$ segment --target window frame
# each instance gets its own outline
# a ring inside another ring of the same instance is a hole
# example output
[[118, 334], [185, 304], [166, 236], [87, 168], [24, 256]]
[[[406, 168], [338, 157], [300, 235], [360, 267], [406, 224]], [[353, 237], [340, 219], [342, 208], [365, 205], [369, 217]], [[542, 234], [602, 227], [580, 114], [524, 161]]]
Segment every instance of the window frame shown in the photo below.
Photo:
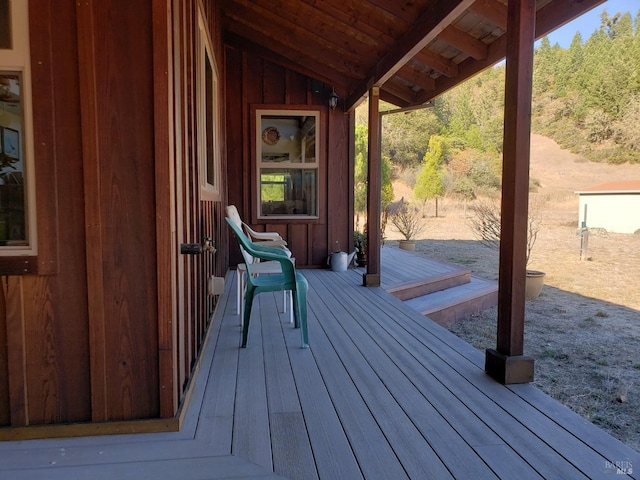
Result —
[[[253, 177], [252, 188], [255, 199], [253, 203], [253, 220], [257, 223], [268, 223], [276, 219], [280, 223], [320, 223], [324, 209], [322, 205], [324, 184], [323, 177], [323, 158], [324, 154], [323, 145], [323, 114], [322, 109], [307, 105], [298, 106], [286, 105], [253, 105], [252, 110], [252, 120], [253, 156], [252, 169]], [[284, 169], [307, 170], [315, 170], [315, 214], [263, 214], [261, 206], [261, 169], [275, 167]], [[262, 161], [263, 149], [263, 138], [262, 117], [267, 116], [297, 117], [304, 116], [315, 116], [315, 162], [292, 162], [282, 161], [275, 164]]]
[[[211, 201], [221, 201], [221, 135], [220, 130], [221, 122], [220, 118], [221, 110], [219, 74], [215, 55], [202, 7], [198, 2], [198, 35], [197, 39], [198, 57], [196, 65], [197, 71], [197, 105], [196, 109], [197, 129], [197, 150], [201, 199]], [[211, 70], [211, 87], [209, 92], [206, 72], [207, 60]], [[213, 183], [209, 183], [209, 173], [213, 174]]]
[[[0, 245], [0, 257], [3, 266], [6, 262], [12, 263], [10, 257], [22, 258], [27, 257], [35, 257], [38, 252], [35, 169], [33, 136], [34, 132], [32, 105], [31, 67], [29, 31], [28, 2], [9, 0], [9, 10], [11, 29], [11, 49], [0, 49], [0, 71], [4, 74], [16, 74], [20, 76], [20, 98], [22, 111], [21, 128], [19, 132], [19, 144], [23, 165], [24, 190], [25, 228], [26, 244], [18, 245]], [[30, 273], [24, 270], [23, 273]]]

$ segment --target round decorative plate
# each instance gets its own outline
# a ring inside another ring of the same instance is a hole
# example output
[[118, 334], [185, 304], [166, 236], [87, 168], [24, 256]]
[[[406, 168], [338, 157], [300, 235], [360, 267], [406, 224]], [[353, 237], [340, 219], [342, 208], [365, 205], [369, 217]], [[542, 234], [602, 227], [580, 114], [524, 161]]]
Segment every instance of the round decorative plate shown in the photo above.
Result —
[[263, 130], [262, 134], [262, 138], [264, 142], [268, 145], [273, 145], [277, 144], [280, 138], [280, 134], [276, 127], [268, 127]]

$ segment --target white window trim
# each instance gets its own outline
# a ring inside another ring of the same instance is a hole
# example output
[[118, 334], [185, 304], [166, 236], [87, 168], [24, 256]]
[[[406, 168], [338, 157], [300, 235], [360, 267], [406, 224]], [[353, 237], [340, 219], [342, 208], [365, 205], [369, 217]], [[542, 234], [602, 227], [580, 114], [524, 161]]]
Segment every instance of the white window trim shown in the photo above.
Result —
[[[220, 192], [220, 177], [221, 173], [220, 160], [221, 156], [220, 149], [220, 123], [219, 78], [217, 64], [201, 4], [198, 2], [198, 25], [199, 31], [198, 40], [198, 50], [197, 73], [198, 82], [197, 89], [197, 131], [199, 174], [201, 191], [207, 199], [219, 198]], [[212, 107], [213, 111], [213, 125], [207, 125], [206, 97], [207, 99], [205, 68], [207, 55], [212, 69], [212, 99], [214, 103]], [[214, 184], [209, 183], [207, 177], [207, 134], [209, 130], [214, 137], [213, 141], [214, 149], [213, 154]]]
[[11, 49], [0, 49], [0, 70], [21, 72], [22, 77], [21, 92], [23, 112], [23, 126], [24, 130], [21, 134], [21, 146], [24, 150], [24, 159], [26, 199], [25, 211], [26, 215], [26, 227], [28, 245], [12, 246], [0, 246], [0, 256], [32, 256], [37, 255], [37, 244], [36, 188], [35, 179], [32, 102], [31, 57], [30, 59], [28, 0], [9, 0], [10, 6], [13, 44]]
[[[270, 219], [279, 219], [286, 220], [305, 219], [314, 220], [319, 219], [320, 197], [319, 187], [320, 173], [320, 133], [321, 117], [320, 110], [303, 110], [282, 108], [284, 109], [255, 109], [255, 159], [256, 171], [255, 178], [256, 206], [257, 218], [261, 220]], [[261, 207], [261, 177], [260, 173], [262, 168], [275, 168], [274, 163], [262, 162], [262, 116], [315, 116], [316, 122], [315, 161], [307, 163], [293, 162], [277, 162], [277, 168], [315, 170], [316, 172], [316, 184], [315, 188], [316, 196], [316, 215], [300, 214], [263, 215]]]

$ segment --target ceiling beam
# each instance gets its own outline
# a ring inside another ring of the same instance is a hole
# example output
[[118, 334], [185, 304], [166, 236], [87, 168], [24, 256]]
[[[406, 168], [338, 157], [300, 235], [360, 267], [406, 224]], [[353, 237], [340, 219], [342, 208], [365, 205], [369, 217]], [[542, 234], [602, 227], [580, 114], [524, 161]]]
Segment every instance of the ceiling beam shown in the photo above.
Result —
[[486, 58], [488, 54], [488, 45], [465, 32], [451, 25], [443, 30], [440, 35], [440, 38], [462, 52], [478, 60], [481, 60]]
[[500, 27], [504, 31], [506, 31], [507, 25], [507, 7], [506, 5], [495, 0], [477, 0], [469, 9]]
[[393, 105], [400, 107], [408, 107], [412, 105], [412, 102], [408, 102], [406, 99], [398, 97], [391, 92], [387, 91], [386, 86], [380, 90], [380, 100]]
[[358, 85], [347, 100], [346, 109], [351, 109], [373, 86], [381, 86], [412, 58], [432, 41], [449, 25], [473, 4], [475, 0], [453, 0], [446, 2], [432, 2], [432, 8], [428, 9], [409, 31], [397, 42], [395, 47], [376, 64], [365, 80]]
[[369, 3], [376, 6], [380, 9], [390, 13], [396, 17], [403, 20], [408, 24], [412, 24], [421, 14], [420, 9], [423, 6], [418, 3], [420, 2], [409, 1], [387, 0], [369, 0]]
[[[458, 74], [455, 78], [439, 77], [436, 81], [436, 89], [428, 92], [428, 96], [423, 101], [428, 101], [437, 97], [483, 70], [497, 63], [505, 57], [507, 46], [505, 34], [489, 45], [487, 58], [481, 60], [467, 59], [458, 65]], [[606, 0], [571, 0], [567, 2], [551, 2], [537, 12], [535, 30], [536, 39], [546, 35], [551, 29], [564, 24], [572, 20], [604, 2]], [[484, 4], [484, 0], [478, 2]]]
[[[366, 71], [357, 52], [349, 51], [341, 46], [318, 37], [315, 33], [295, 25], [279, 16], [269, 12], [247, 0], [237, 0], [234, 8], [225, 11], [226, 17], [231, 20], [228, 24], [228, 30], [248, 38], [257, 44], [268, 46], [276, 43], [275, 51], [281, 51], [283, 55], [292, 60], [306, 57], [345, 73], [350, 71], [360, 78], [365, 75]], [[312, 50], [310, 46], [318, 46]]]
[[425, 90], [435, 90], [435, 81], [427, 72], [422, 71], [415, 68], [410, 64], [406, 64], [397, 74], [397, 76], [404, 79], [410, 83], [412, 83]]
[[426, 65], [437, 72], [450, 78], [456, 77], [458, 74], [458, 64], [426, 48], [416, 54], [415, 60]]
[[394, 96], [404, 101], [404, 103], [398, 106], [414, 105], [416, 102], [416, 92], [412, 90], [409, 86], [405, 85], [402, 80], [395, 78], [391, 81], [387, 82], [380, 90]]
[[297, 72], [310, 78], [315, 79], [330, 85], [334, 85], [336, 89], [347, 90], [349, 84], [353, 79], [347, 77], [342, 73], [334, 69], [326, 68], [317, 69], [319, 62], [311, 60], [307, 61], [301, 58], [294, 62], [270, 50], [236, 34], [230, 32], [226, 32], [224, 38], [224, 43], [241, 51], [245, 51], [263, 59], [293, 71]]
[[362, 32], [380, 42], [386, 45], [392, 45], [396, 39], [407, 27], [406, 21], [398, 23], [398, 18], [384, 10], [380, 9], [370, 2], [364, 2], [360, 0], [301, 0], [302, 2], [311, 6], [318, 12], [323, 12], [336, 20]]

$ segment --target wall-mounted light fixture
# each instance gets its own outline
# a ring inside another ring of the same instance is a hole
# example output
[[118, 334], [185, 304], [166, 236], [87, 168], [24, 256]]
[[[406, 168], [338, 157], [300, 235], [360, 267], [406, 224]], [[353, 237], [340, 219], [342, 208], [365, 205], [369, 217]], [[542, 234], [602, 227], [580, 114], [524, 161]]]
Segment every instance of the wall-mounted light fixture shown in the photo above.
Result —
[[331, 92], [329, 96], [328, 103], [331, 110], [335, 110], [338, 104], [339, 97], [335, 91], [334, 87], [332, 87]]

